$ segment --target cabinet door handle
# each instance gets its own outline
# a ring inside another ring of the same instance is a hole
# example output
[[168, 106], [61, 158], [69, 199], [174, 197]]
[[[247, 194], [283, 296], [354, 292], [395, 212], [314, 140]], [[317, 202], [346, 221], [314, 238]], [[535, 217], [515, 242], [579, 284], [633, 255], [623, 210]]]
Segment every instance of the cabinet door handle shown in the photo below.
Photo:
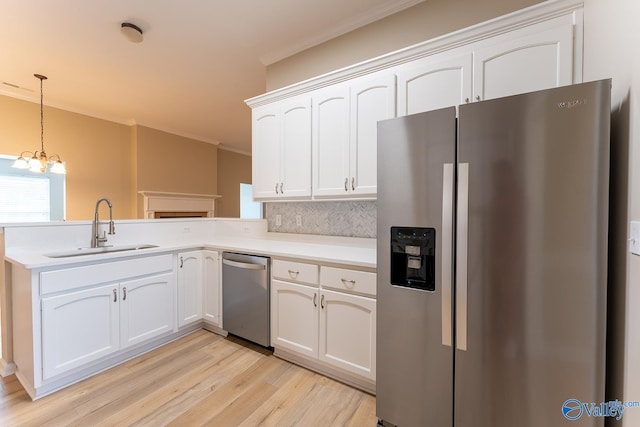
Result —
[[465, 98], [464, 102], [468, 104], [470, 101], [471, 100], [467, 97], [468, 98]]
[[181, 255], [180, 260], [180, 268], [183, 268], [183, 258]]
[[280, 186], [280, 194], [284, 194], [283, 189], [283, 184], [281, 181]]
[[117, 302], [117, 290], [115, 289], [113, 290], [114, 302]]
[[275, 186], [275, 190], [276, 194], [279, 194], [278, 189], [278, 183], [276, 182]]
[[125, 301], [127, 296], [127, 291], [126, 287], [123, 287], [123, 301]]
[[355, 179], [356, 178], [352, 177], [351, 184], [352, 190], [355, 191]]
[[481, 99], [479, 95], [477, 96], [476, 97], [476, 101], [480, 101]]
[[313, 298], [313, 303], [314, 307], [317, 307], [317, 293], [314, 293]]
[[345, 192], [348, 192], [348, 178], [345, 178], [344, 188]]
[[325, 308], [324, 303], [324, 298], [325, 298], [324, 294], [322, 295], [321, 296], [321, 308], [323, 309]]

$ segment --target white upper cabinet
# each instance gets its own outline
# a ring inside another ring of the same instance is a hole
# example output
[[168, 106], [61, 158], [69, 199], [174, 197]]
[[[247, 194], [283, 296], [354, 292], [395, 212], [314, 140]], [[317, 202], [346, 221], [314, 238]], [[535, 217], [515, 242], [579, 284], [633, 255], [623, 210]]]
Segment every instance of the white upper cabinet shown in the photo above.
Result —
[[350, 87], [351, 99], [350, 178], [350, 190], [352, 195], [359, 196], [375, 196], [377, 192], [377, 122], [395, 117], [396, 91], [394, 74], [390, 73], [377, 78], [356, 79]]
[[253, 119], [252, 140], [253, 160], [253, 194], [255, 199], [263, 200], [267, 199], [293, 199], [310, 198], [311, 194], [311, 104], [309, 96], [303, 96], [261, 108], [254, 109], [252, 113]]
[[319, 198], [375, 198], [377, 191], [377, 121], [395, 117], [395, 75], [390, 73], [373, 78], [354, 79], [346, 84], [336, 85], [319, 90], [313, 94], [313, 196]]
[[457, 54], [453, 55], [447, 52], [406, 64], [398, 68], [397, 75], [397, 82], [398, 116], [403, 116], [458, 105], [469, 101], [472, 95], [473, 71], [473, 55], [469, 53]]
[[[582, 82], [583, 6], [571, 0], [558, 0], [536, 4], [528, 8], [329, 73], [245, 101], [253, 109], [253, 177], [254, 197], [259, 200], [306, 199], [375, 199], [377, 192], [377, 122], [384, 119], [485, 100]], [[306, 151], [310, 145], [303, 142], [311, 134], [311, 152]]]
[[279, 116], [277, 112], [277, 104], [252, 110], [252, 134], [252, 181], [253, 195], [255, 199], [262, 199], [276, 196], [276, 189], [280, 180], [280, 124]]
[[574, 78], [574, 25], [565, 16], [554, 20], [544, 22], [514, 31], [507, 36], [502, 35], [484, 43], [487, 47], [475, 49], [473, 54], [474, 84], [474, 100], [478, 101], [551, 88], [575, 83]]
[[333, 196], [337, 194], [342, 196], [348, 192], [349, 160], [349, 90], [347, 85], [338, 85], [320, 90], [313, 94], [313, 136], [312, 140], [313, 152], [313, 196]]

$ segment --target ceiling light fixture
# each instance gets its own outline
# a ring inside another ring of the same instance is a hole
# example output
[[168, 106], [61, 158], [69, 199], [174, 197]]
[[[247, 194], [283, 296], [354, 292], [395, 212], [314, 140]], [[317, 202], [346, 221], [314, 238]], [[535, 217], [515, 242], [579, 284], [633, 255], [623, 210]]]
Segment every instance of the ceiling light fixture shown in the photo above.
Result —
[[[51, 164], [50, 172], [58, 174], [66, 174], [66, 169], [58, 154], [54, 154], [50, 157], [47, 156], [44, 150], [44, 126], [43, 103], [43, 80], [47, 79], [46, 75], [34, 74], [36, 78], [40, 79], [40, 113], [41, 135], [41, 151], [23, 151], [13, 164], [12, 167], [20, 169], [28, 169], [33, 172], [40, 173], [45, 173], [47, 166], [50, 162]], [[30, 157], [28, 161], [23, 156], [28, 153]]]
[[133, 24], [128, 22], [121, 23], [121, 31], [124, 36], [130, 41], [134, 43], [139, 43], [143, 41], [143, 33], [142, 29], [137, 26]]

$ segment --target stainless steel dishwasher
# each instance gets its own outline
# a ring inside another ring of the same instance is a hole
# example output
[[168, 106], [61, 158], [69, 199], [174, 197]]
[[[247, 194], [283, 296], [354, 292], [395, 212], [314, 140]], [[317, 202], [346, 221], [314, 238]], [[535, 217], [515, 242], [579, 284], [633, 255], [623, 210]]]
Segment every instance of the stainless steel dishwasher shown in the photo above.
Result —
[[270, 307], [269, 258], [259, 256], [226, 252], [223, 252], [222, 280], [223, 300], [223, 328], [228, 332], [266, 347], [270, 347]]

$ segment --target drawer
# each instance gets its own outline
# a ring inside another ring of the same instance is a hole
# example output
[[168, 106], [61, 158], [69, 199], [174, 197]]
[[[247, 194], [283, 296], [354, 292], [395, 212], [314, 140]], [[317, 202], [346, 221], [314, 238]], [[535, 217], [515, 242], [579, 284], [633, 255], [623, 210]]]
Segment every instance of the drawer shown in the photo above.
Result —
[[78, 267], [67, 268], [40, 273], [40, 291], [41, 295], [105, 283], [112, 283], [131, 278], [173, 270], [173, 255], [168, 254], [159, 256], [143, 257], [120, 261], [106, 262]]
[[275, 278], [287, 281], [303, 283], [318, 286], [318, 265], [312, 264], [274, 259], [272, 263], [272, 276]]
[[348, 291], [356, 293], [374, 296], [376, 295], [376, 273], [329, 267], [322, 266], [321, 269], [321, 284], [323, 288], [329, 288], [344, 291]]

